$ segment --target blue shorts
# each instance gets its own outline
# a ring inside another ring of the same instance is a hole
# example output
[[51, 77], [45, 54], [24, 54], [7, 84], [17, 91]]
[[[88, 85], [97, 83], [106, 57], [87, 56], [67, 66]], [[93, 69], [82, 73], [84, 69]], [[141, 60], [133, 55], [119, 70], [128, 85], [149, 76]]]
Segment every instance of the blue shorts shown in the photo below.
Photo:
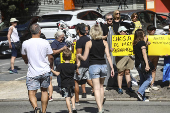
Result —
[[107, 77], [107, 65], [106, 64], [100, 65], [96, 64], [98, 65], [91, 65], [89, 68], [89, 72], [91, 80], [92, 79], [99, 78], [103, 78]]
[[13, 42], [11, 42], [12, 47], [11, 52], [12, 50], [12, 55], [13, 57], [17, 57], [17, 48], [16, 50], [15, 46]]
[[30, 90], [36, 90], [42, 88], [40, 87], [44, 88], [48, 88], [50, 84], [50, 72], [48, 72], [48, 73], [34, 77], [27, 77], [26, 80], [27, 89]]

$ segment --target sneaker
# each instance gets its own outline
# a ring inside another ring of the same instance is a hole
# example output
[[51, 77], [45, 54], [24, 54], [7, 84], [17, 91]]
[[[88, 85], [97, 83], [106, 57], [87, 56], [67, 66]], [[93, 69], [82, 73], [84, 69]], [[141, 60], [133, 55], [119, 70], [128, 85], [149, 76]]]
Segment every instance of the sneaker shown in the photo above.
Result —
[[80, 106], [80, 103], [79, 102], [75, 102], [75, 105]]
[[49, 102], [53, 101], [53, 98], [51, 96], [49, 99]]
[[86, 93], [82, 93], [82, 98], [86, 98]]
[[74, 113], [77, 113], [77, 110], [75, 108], [71, 111]]
[[34, 113], [41, 113], [41, 109], [36, 107], [34, 110]]
[[149, 102], [149, 100], [147, 99], [145, 100], [143, 101], [145, 102]]
[[137, 93], [138, 99], [142, 101], [143, 101], [142, 96], [138, 91]]
[[94, 96], [94, 92], [92, 92], [92, 96]]
[[128, 91], [131, 93], [134, 93], [134, 89], [133, 91], [131, 87], [129, 89], [128, 87]]
[[118, 89], [118, 94], [123, 94], [123, 90], [119, 88]]
[[150, 86], [151, 89], [156, 91], [160, 89], [159, 88], [153, 85]]
[[145, 93], [150, 93], [150, 89], [152, 88], [148, 87], [149, 88], [145, 89]]
[[12, 69], [14, 70], [10, 70], [9, 73], [11, 74], [18, 73], [16, 69]]

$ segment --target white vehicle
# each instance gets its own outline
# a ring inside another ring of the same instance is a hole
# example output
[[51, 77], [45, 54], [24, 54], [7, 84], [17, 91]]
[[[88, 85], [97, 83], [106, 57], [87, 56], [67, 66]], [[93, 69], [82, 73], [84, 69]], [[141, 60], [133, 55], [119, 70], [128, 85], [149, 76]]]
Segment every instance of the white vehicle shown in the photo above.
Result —
[[54, 39], [54, 35], [58, 29], [57, 26], [58, 21], [62, 20], [68, 25], [69, 29], [69, 33], [74, 34], [76, 34], [75, 27], [78, 23], [83, 23], [91, 26], [95, 24], [97, 19], [100, 18], [102, 18], [102, 15], [95, 10], [93, 9], [83, 9], [79, 10], [72, 10], [64, 11], [60, 10], [57, 12], [52, 12], [42, 15], [38, 22], [37, 23], [39, 24], [41, 28], [41, 32], [45, 35], [47, 40]]

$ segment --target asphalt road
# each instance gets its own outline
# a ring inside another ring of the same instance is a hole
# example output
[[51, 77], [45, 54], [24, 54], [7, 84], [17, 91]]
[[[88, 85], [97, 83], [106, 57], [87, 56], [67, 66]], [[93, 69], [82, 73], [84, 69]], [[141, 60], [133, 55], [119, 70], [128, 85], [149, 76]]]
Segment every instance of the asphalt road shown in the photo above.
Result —
[[[105, 112], [106, 113], [169, 113], [170, 109], [170, 103], [168, 102], [149, 102], [123, 101], [106, 101], [104, 106]], [[33, 110], [29, 102], [30, 101], [17, 101], [13, 102], [0, 102], [0, 112], [3, 113], [33, 113]], [[47, 113], [69, 113], [67, 112], [67, 108], [65, 102], [66, 101], [52, 101], [54, 102], [49, 102], [47, 110]], [[96, 101], [85, 101], [80, 103], [82, 105], [76, 107], [78, 111], [78, 113], [97, 113], [97, 106], [95, 102]], [[38, 103], [39, 107], [40, 105], [40, 100]]]

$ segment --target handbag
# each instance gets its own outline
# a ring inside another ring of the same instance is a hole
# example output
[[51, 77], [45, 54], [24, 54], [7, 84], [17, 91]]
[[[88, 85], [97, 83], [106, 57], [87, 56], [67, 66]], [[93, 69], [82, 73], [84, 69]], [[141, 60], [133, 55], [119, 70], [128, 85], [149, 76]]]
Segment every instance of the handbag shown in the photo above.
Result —
[[19, 50], [20, 50], [21, 46], [21, 42], [20, 41], [14, 42], [12, 38], [11, 38], [13, 42], [16, 49]]

